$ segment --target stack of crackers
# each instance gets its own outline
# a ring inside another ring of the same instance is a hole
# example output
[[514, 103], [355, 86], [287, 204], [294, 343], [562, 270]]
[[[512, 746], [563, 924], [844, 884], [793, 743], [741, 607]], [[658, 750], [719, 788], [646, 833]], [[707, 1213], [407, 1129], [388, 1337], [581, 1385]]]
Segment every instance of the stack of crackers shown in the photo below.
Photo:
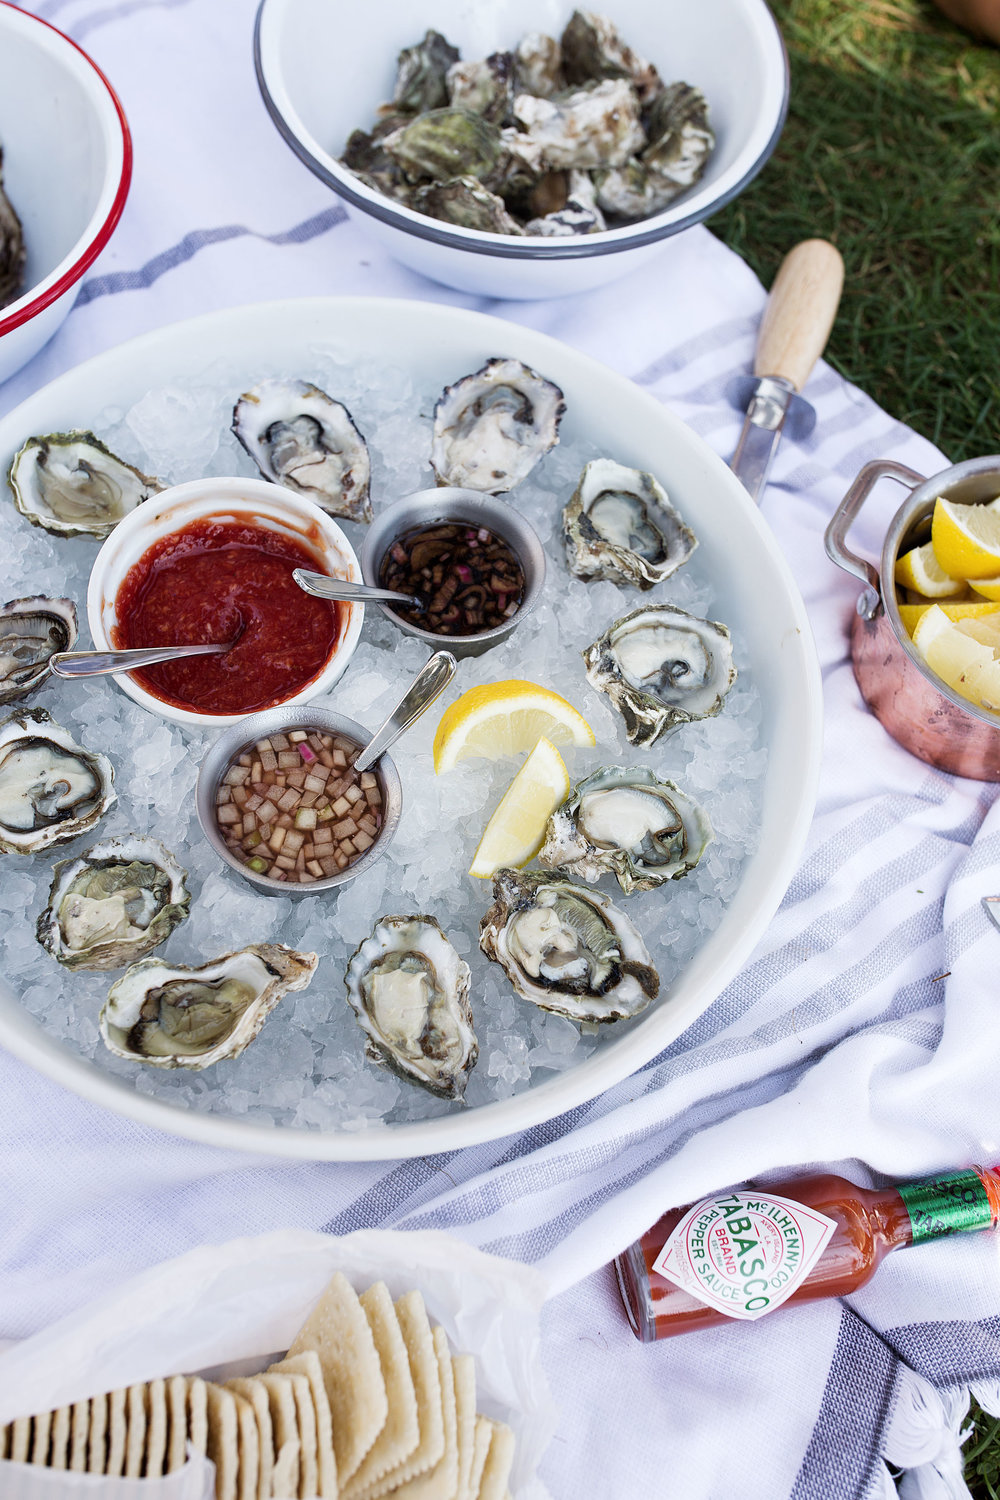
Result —
[[475, 1362], [470, 1354], [453, 1355], [443, 1329], [430, 1323], [420, 1292], [412, 1291], [394, 1301], [380, 1281], [358, 1296], [343, 1275], [337, 1272], [283, 1360], [261, 1373], [217, 1384], [197, 1377], [176, 1376], [129, 1387], [0, 1427], [0, 1459], [110, 1476], [154, 1477], [183, 1466], [188, 1442], [215, 1463], [217, 1500], [467, 1500], [507, 1500], [514, 1441], [510, 1427], [477, 1413]]

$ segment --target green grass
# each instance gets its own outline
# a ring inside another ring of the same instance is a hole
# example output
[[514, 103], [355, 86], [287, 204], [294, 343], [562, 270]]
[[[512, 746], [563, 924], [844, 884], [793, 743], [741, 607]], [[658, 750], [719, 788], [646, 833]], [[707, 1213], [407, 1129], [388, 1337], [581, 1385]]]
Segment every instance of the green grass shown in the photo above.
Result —
[[774, 156], [746, 193], [710, 222], [711, 229], [741, 254], [768, 285], [784, 253], [800, 239], [818, 235], [836, 242], [846, 262], [845, 291], [826, 357], [889, 412], [935, 442], [954, 461], [1000, 450], [1000, 360], [997, 355], [1000, 303], [1000, 49], [978, 43], [940, 16], [926, 0], [771, 0], [790, 54], [792, 86], [789, 120]]
[[[930, 438], [954, 461], [1000, 450], [1000, 49], [981, 45], [944, 19], [927, 0], [770, 0], [789, 49], [793, 85], [788, 123], [773, 158], [747, 192], [711, 221], [711, 229], [743, 256], [768, 286], [785, 252], [800, 239], [821, 235], [837, 244], [846, 262], [845, 291], [826, 357], [893, 415]], [[973, 1405], [974, 1430], [965, 1447], [965, 1479], [976, 1500], [1000, 1500], [1000, 1422]]]

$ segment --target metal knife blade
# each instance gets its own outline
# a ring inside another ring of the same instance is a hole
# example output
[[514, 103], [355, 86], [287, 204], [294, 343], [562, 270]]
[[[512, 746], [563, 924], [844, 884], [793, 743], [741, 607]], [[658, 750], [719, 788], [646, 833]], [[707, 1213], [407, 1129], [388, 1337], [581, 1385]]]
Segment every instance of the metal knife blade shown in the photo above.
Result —
[[784, 258], [773, 283], [759, 331], [754, 363], [755, 380], [750, 391], [743, 430], [730, 466], [756, 502], [764, 490], [770, 464], [785, 427], [794, 424], [796, 437], [805, 435], [815, 423], [815, 413], [799, 394], [825, 347], [836, 313], [843, 284], [844, 267], [840, 253], [826, 240], [808, 240], [794, 247]]

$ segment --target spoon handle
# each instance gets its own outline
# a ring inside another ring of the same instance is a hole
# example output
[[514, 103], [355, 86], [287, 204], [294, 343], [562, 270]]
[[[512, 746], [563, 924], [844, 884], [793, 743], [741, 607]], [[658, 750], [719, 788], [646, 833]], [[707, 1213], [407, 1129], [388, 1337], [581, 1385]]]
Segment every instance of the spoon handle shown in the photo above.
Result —
[[456, 658], [449, 651], [440, 651], [432, 655], [417, 675], [399, 702], [375, 733], [354, 764], [354, 770], [359, 773], [369, 768], [423, 713], [437, 698], [454, 676], [457, 666]]
[[295, 569], [292, 576], [295, 582], [306, 592], [317, 597], [348, 602], [392, 602], [419, 605], [421, 601], [415, 597], [404, 593], [317, 573], [304, 569]]
[[48, 659], [51, 669], [56, 675], [67, 678], [86, 677], [120, 672], [182, 657], [224, 652], [230, 648], [232, 642], [192, 646], [168, 646], [106, 651], [88, 651], [55, 653]]

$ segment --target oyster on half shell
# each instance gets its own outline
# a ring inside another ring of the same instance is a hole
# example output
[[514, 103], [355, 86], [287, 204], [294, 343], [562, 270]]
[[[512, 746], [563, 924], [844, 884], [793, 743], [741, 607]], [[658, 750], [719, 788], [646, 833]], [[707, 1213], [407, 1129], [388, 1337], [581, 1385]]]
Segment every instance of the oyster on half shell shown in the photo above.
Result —
[[29, 438], [13, 458], [7, 478], [18, 510], [33, 524], [62, 536], [87, 534], [104, 539], [124, 516], [165, 487], [161, 482], [120, 459], [90, 431], [79, 430]]
[[77, 857], [55, 864], [48, 905], [37, 920], [37, 941], [66, 968], [102, 971], [117, 968], [138, 960], [160, 945], [188, 914], [190, 903], [183, 870], [165, 847], [153, 838], [130, 835], [97, 843]]
[[85, 749], [42, 708], [31, 708], [15, 713], [0, 723], [0, 850], [28, 854], [38, 852], [54, 843], [72, 839], [92, 828], [116, 800], [113, 766], [103, 754]]
[[583, 651], [587, 677], [594, 687], [606, 693], [625, 719], [627, 737], [632, 744], [648, 745], [683, 723], [716, 715], [736, 677], [730, 634], [725, 625], [695, 616], [670, 604], [645, 605], [613, 623], [607, 632]]
[[565, 409], [562, 390], [515, 358], [490, 358], [481, 369], [445, 388], [435, 407], [431, 461], [439, 485], [462, 487], [495, 494], [509, 491], [526, 478], [543, 456], [558, 442], [558, 428]]
[[368, 523], [373, 517], [369, 498], [370, 460], [366, 442], [355, 425], [348, 408], [305, 380], [267, 379], [242, 395], [233, 410], [232, 431], [267, 480], [286, 486], [335, 516]]
[[697, 539], [670, 502], [667, 495], [653, 475], [602, 457], [586, 464], [574, 494], [563, 509], [562, 526], [569, 570], [581, 579], [605, 579], [647, 590], [668, 577], [687, 561], [697, 545]]
[[381, 916], [372, 933], [353, 954], [346, 972], [347, 997], [366, 1036], [366, 1057], [444, 1099], [461, 1098], [478, 1053], [469, 1001], [470, 971], [434, 918], [425, 915]]
[[548, 821], [544, 845], [538, 855], [539, 863], [593, 883], [606, 874], [613, 872], [624, 892], [652, 889], [693, 869], [714, 835], [705, 810], [671, 781], [658, 778], [648, 767], [603, 767], [580, 782]]
[[49, 662], [52, 654], [72, 649], [78, 634], [76, 606], [70, 599], [35, 596], [10, 601], [0, 609], [0, 703], [7, 703], [28, 695], [42, 684], [50, 672]]
[[640, 934], [623, 912], [608, 897], [554, 876], [502, 868], [494, 875], [494, 901], [480, 923], [480, 949], [501, 965], [518, 994], [539, 1006], [578, 1022], [611, 1022], [639, 1015], [659, 992], [659, 978]]
[[99, 1018], [101, 1036], [111, 1052], [120, 1057], [158, 1067], [203, 1069], [225, 1058], [236, 1058], [259, 1033], [267, 1018], [285, 993], [306, 988], [319, 962], [316, 953], [301, 953], [280, 944], [254, 944], [198, 967], [172, 966], [157, 957], [145, 958], [132, 965], [112, 987]]

